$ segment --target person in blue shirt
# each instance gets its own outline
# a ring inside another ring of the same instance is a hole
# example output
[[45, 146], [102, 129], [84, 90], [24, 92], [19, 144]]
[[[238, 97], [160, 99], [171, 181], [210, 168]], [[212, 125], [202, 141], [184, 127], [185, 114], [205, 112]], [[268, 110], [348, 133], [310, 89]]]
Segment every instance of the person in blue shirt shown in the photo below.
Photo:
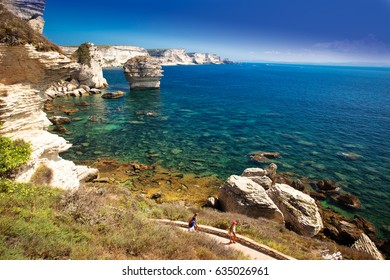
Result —
[[197, 230], [198, 225], [197, 224], [197, 218], [198, 214], [196, 213], [194, 213], [194, 216], [190, 219], [189, 224], [188, 223], [189, 229], [187, 230], [191, 231], [193, 231]]

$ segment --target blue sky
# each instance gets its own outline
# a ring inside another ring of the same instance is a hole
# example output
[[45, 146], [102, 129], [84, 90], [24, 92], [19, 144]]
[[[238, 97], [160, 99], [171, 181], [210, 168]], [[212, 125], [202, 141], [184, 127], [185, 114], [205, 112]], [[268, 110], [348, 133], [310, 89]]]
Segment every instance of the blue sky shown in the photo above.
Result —
[[45, 15], [46, 23], [44, 33], [48, 38], [60, 45], [78, 45], [87, 41], [97, 44], [120, 45], [133, 45], [149, 48], [184, 48], [188, 51], [210, 52], [238, 61], [267, 61], [290, 62], [371, 64], [390, 64], [390, 0], [192, 0], [141, 0], [79, 1], [71, 0], [64, 1], [47, 0]]

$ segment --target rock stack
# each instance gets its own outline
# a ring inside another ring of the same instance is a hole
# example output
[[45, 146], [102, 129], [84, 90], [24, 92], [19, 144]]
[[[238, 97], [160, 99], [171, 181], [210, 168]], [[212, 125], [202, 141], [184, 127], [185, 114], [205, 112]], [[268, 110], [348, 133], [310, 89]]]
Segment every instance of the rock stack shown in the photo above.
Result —
[[130, 85], [130, 89], [137, 90], [156, 89], [160, 88], [160, 80], [163, 75], [162, 74], [163, 71], [161, 67], [161, 63], [157, 59], [150, 56], [138, 56], [128, 60], [123, 67], [126, 78]]

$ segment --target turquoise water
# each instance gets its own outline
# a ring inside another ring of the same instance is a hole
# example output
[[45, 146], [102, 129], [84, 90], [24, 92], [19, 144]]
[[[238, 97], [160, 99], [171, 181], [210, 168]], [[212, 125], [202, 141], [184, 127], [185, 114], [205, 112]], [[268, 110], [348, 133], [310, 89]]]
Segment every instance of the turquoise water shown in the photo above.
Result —
[[[127, 92], [123, 99], [107, 100], [97, 96], [79, 98], [57, 99], [57, 103], [71, 103], [85, 101], [91, 104], [87, 110], [76, 113], [73, 117], [82, 117], [82, 121], [74, 122], [66, 127], [75, 134], [65, 137], [75, 145], [71, 150], [62, 156], [68, 159], [91, 159], [99, 157], [112, 157], [125, 161], [137, 161], [149, 164], [159, 161], [163, 165], [185, 172], [204, 174], [215, 174], [224, 179], [233, 174], [240, 174], [245, 168], [256, 166], [246, 155], [254, 151], [280, 152], [281, 156], [260, 166], [260, 168], [274, 161], [278, 166], [278, 170], [290, 172], [316, 180], [327, 178], [336, 181], [345, 190], [359, 196], [363, 208], [355, 213], [372, 220], [378, 227], [390, 226], [390, 150], [388, 146], [390, 135], [390, 68], [371, 68], [252, 64], [214, 65], [165, 67], [160, 90], [148, 91], [130, 91], [121, 69], [104, 70], [104, 74], [110, 85], [110, 90], [121, 90]], [[360, 156], [353, 160], [344, 158], [341, 153], [353, 153]], [[88, 122], [87, 117], [95, 114], [99, 118], [99, 122]]]

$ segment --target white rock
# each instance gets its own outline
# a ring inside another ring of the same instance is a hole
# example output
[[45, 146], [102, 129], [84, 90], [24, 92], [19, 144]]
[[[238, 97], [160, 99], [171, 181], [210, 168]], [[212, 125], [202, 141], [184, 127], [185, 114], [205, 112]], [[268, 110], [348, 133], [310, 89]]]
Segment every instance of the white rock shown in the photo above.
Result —
[[162, 65], [190, 65], [194, 64], [193, 60], [185, 51], [185, 49], [157, 49], [155, 50], [148, 50], [149, 55], [154, 57], [158, 59]]
[[297, 190], [286, 184], [276, 184], [266, 192], [269, 196], [282, 212], [284, 216], [286, 223], [290, 225], [295, 232], [305, 236], [315, 236], [323, 227], [323, 223], [317, 206], [314, 199], [300, 191]]
[[20, 182], [28, 182], [39, 167], [44, 164], [53, 171], [53, 178], [49, 185], [70, 189], [76, 188], [80, 185], [79, 178], [80, 174], [77, 167], [73, 162], [62, 159], [58, 154], [68, 149], [72, 146], [64, 139], [47, 131], [50, 122], [42, 111], [44, 101], [46, 97], [44, 92], [50, 84], [67, 77], [70, 71], [79, 67], [65, 56], [54, 52], [38, 52], [30, 45], [14, 47], [0, 45], [0, 124], [0, 134], [15, 139], [22, 139], [31, 144], [32, 152], [30, 160], [16, 176], [16, 180]]
[[246, 177], [254, 177], [258, 176], [262, 177], [262, 176], [266, 175], [266, 171], [264, 169], [260, 168], [248, 168], [244, 170], [241, 176]]
[[223, 62], [219, 56], [213, 54], [203, 53], [190, 53], [189, 56], [194, 60], [192, 61], [196, 64], [223, 64]]
[[354, 248], [357, 250], [367, 253], [377, 260], [384, 260], [383, 256], [382, 255], [374, 243], [370, 239], [367, 235], [363, 233], [359, 239], [352, 245], [352, 248]]
[[46, 3], [46, 0], [2, 0], [2, 2], [8, 10], [20, 18], [27, 21], [33, 29], [41, 33], [42, 33], [44, 25], [43, 14]]
[[80, 82], [80, 86], [84, 85], [93, 88], [105, 88], [109, 85], [106, 80], [103, 76], [102, 66], [102, 55], [95, 45], [91, 43], [85, 43], [78, 48], [88, 48], [89, 55], [88, 59], [88, 63], [81, 63], [79, 71], [74, 72], [72, 76], [75, 79]]
[[222, 209], [226, 211], [238, 213], [257, 218], [261, 217], [275, 220], [281, 223], [284, 222], [283, 214], [269, 197], [263, 187], [248, 178], [234, 175], [232, 175], [219, 190], [219, 194], [218, 198]]
[[258, 176], [254, 177], [247, 177], [250, 179], [261, 186], [266, 190], [270, 189], [272, 185], [272, 181], [269, 177], [265, 176]]

